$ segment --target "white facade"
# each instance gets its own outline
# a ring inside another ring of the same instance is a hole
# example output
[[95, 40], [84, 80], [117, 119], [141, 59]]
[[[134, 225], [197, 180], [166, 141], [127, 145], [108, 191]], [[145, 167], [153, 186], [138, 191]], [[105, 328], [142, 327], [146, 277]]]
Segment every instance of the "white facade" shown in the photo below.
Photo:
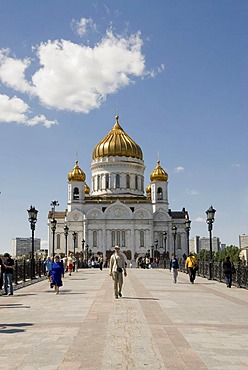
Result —
[[[95, 255], [101, 252], [105, 258], [117, 243], [121, 248], [131, 259], [135, 259], [139, 254], [144, 254], [154, 246], [154, 241], [158, 239], [158, 253], [163, 254], [165, 250], [165, 243], [162, 232], [167, 231], [166, 250], [170, 255], [174, 248], [174, 240], [172, 234], [172, 226], [177, 226], [177, 235], [175, 248], [177, 256], [181, 259], [187, 252], [187, 241], [184, 223], [187, 212], [184, 208], [180, 211], [174, 212], [169, 209], [168, 192], [168, 176], [159, 163], [150, 176], [151, 180], [145, 195], [144, 184], [144, 174], [145, 168], [142, 151], [138, 145], [129, 138], [119, 125], [118, 120], [106, 138], [95, 147], [91, 164], [91, 193], [86, 192], [85, 174], [77, 164], [68, 175], [68, 209], [62, 212], [55, 212], [56, 225], [54, 253], [66, 253], [66, 239], [64, 235], [64, 226], [67, 225], [69, 229], [67, 253], [74, 250], [74, 241], [71, 233], [76, 232], [75, 252], [83, 252], [85, 257], [86, 245]], [[50, 255], [53, 247], [51, 227], [49, 227], [49, 245]], [[49, 226], [53, 212], [49, 212]]]

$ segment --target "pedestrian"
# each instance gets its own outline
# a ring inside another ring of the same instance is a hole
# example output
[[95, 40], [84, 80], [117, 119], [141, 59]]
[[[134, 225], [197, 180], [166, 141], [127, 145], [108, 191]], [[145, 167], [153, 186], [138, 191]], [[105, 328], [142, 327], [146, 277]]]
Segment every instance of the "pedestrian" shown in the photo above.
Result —
[[233, 262], [232, 263], [229, 256], [227, 256], [225, 261], [223, 263], [223, 268], [226, 279], [226, 286], [229, 288], [231, 288], [232, 284], [232, 278], [233, 272], [234, 274], [236, 270], [235, 269]]
[[48, 256], [46, 260], [44, 262], [45, 269], [46, 273], [46, 275], [49, 281], [51, 282], [51, 273], [53, 262], [50, 256]]
[[125, 259], [124, 255], [120, 252], [120, 248], [117, 244], [115, 247], [115, 251], [111, 256], [110, 260], [109, 275], [113, 277], [112, 278], [114, 282], [114, 295], [117, 300], [119, 298], [117, 297], [122, 297], [123, 276], [123, 272], [125, 277], [127, 276], [126, 268], [125, 263]]
[[172, 273], [172, 279], [174, 283], [177, 283], [178, 272], [179, 268], [179, 264], [175, 254], [172, 254], [172, 256], [170, 262], [170, 270]]
[[103, 258], [101, 255], [99, 258], [99, 267], [102, 272], [103, 266]]
[[70, 277], [73, 269], [73, 255], [71, 252], [68, 257], [68, 258], [67, 264], [68, 268], [69, 275]]
[[66, 255], [63, 257], [63, 263], [65, 271], [66, 273], [68, 270], [68, 259]]
[[9, 295], [13, 295], [13, 283], [12, 285], [14, 266], [14, 260], [10, 257], [9, 253], [5, 253], [3, 257], [4, 257], [3, 265], [2, 265], [4, 268], [4, 277], [3, 275], [4, 281], [4, 291], [3, 295], [7, 295], [8, 293], [8, 285], [10, 289], [10, 291]]
[[189, 278], [191, 283], [194, 284], [196, 273], [197, 269], [198, 269], [197, 265], [197, 261], [195, 256], [190, 252], [188, 257], [187, 258], [185, 262], [185, 267], [187, 271], [189, 274]]
[[59, 257], [60, 256], [56, 256], [55, 255], [54, 260], [52, 267], [52, 283], [55, 288], [55, 293], [58, 294], [59, 292], [59, 287], [63, 285], [62, 281], [62, 277], [64, 277], [64, 267], [62, 262], [60, 262]]

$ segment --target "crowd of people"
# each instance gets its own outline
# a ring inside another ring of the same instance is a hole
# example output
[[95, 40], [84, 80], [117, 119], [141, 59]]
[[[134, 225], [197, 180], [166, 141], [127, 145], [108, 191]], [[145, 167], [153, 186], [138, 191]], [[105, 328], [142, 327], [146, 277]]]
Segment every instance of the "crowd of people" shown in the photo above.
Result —
[[[109, 267], [109, 274], [112, 278], [114, 283], [114, 297], [117, 299], [122, 296], [123, 276], [127, 277], [127, 263], [125, 255], [121, 252], [120, 247], [116, 244], [114, 251], [109, 260], [104, 260], [101, 254], [97, 259], [93, 258], [88, 261], [84, 261], [84, 267], [98, 267], [101, 271], [105, 266], [105, 268]], [[78, 271], [78, 261], [72, 252], [67, 256], [61, 256], [57, 255], [53, 258], [49, 256], [45, 259], [44, 263], [45, 273], [52, 289], [54, 289], [55, 293], [59, 294], [60, 288], [63, 284], [63, 277], [67, 271], [69, 276]], [[15, 267], [15, 263], [9, 253], [5, 253], [1, 259], [0, 257], [0, 292], [3, 289], [2, 295], [13, 295], [13, 275]], [[185, 270], [188, 274], [190, 283], [194, 284], [196, 278], [196, 274], [198, 270], [198, 264], [196, 256], [190, 252], [188, 256], [185, 260]], [[229, 256], [228, 255], [223, 263], [223, 269], [226, 279], [226, 284], [229, 289], [232, 285], [232, 276], [236, 271], [234, 265]], [[177, 283], [179, 268], [179, 262], [175, 254], [172, 254], [169, 266], [169, 270], [171, 271], [173, 283]], [[147, 255], [140, 260], [137, 267], [146, 268], [148, 269], [159, 265], [159, 260], [155, 258], [154, 261]], [[129, 267], [132, 267], [131, 261]]]

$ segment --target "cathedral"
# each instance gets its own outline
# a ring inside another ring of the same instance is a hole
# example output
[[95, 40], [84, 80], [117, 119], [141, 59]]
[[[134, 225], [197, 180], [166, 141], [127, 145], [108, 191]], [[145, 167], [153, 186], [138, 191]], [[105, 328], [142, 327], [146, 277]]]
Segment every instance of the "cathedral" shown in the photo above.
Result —
[[[79, 165], [78, 160], [68, 176], [68, 208], [64, 211], [55, 211], [55, 207], [48, 213], [49, 237], [49, 252], [68, 254], [70, 252], [80, 253], [84, 259], [102, 254], [105, 259], [111, 254], [115, 245], [119, 245], [129, 260], [134, 260], [140, 256], [144, 256], [148, 254], [152, 257], [169, 257], [174, 250], [178, 258], [183, 258], [187, 252], [187, 235], [185, 231], [185, 221], [188, 217], [188, 213], [183, 207], [181, 211], [173, 211], [169, 208], [168, 193], [168, 174], [161, 166], [159, 161], [150, 176], [150, 182], [145, 189], [144, 178], [145, 166], [141, 147], [126, 133], [119, 123], [119, 117], [116, 115], [116, 121], [112, 129], [93, 149], [91, 167], [91, 189], [86, 182], [86, 175]], [[177, 231], [173, 236], [172, 228]]]

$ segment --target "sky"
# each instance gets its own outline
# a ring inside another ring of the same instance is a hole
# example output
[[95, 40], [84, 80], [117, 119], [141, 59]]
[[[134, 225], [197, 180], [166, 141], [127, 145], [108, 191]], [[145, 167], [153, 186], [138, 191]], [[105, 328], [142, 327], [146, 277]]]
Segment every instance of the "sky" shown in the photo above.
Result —
[[190, 236], [208, 236], [205, 211], [212, 205], [216, 210], [213, 235], [219, 237], [222, 243], [239, 246], [239, 234], [248, 234], [248, 124], [248, 86], [248, 4], [247, 0], [155, 0], [109, 1], [51, 0], [0, 0], [0, 221], [0, 253], [12, 251], [12, 239], [18, 237], [31, 237], [27, 211], [32, 204], [38, 211], [35, 237], [42, 239], [42, 246], [46, 249], [48, 242], [47, 216], [52, 199], [59, 202], [58, 210], [67, 209], [67, 175], [72, 169], [77, 159], [86, 176], [86, 183], [91, 186], [90, 164], [93, 149], [113, 127], [116, 113], [120, 116], [119, 122], [128, 135], [139, 144], [143, 152], [145, 164], [145, 187], [149, 184], [149, 176], [160, 158], [161, 165], [169, 175], [169, 207], [175, 211], [186, 207], [192, 222]]

